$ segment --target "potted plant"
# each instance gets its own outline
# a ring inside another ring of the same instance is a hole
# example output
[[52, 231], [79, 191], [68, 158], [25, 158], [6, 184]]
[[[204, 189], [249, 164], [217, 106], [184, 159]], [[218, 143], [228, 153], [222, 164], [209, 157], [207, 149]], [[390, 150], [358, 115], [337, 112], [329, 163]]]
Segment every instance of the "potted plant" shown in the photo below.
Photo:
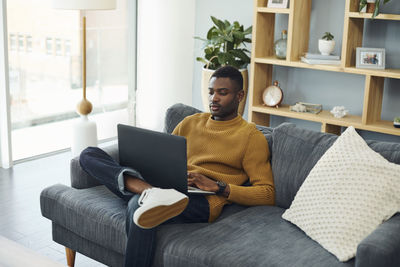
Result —
[[211, 19], [214, 24], [208, 31], [206, 39], [198, 37], [194, 38], [204, 41], [204, 57], [197, 57], [196, 60], [202, 62], [204, 66], [202, 73], [202, 85], [201, 85], [203, 105], [205, 110], [209, 110], [208, 95], [208, 83], [211, 76], [214, 71], [221, 66], [226, 65], [230, 65], [239, 69], [242, 73], [244, 82], [243, 87], [246, 96], [239, 106], [239, 112], [242, 116], [246, 100], [248, 84], [248, 74], [247, 67], [250, 62], [250, 51], [246, 47], [246, 43], [251, 43], [251, 38], [247, 37], [252, 31], [252, 26], [245, 29], [243, 25], [236, 21], [232, 23], [226, 20], [223, 21], [211, 16]]
[[395, 117], [393, 123], [394, 127], [399, 128], [400, 128], [400, 117]]
[[319, 51], [320, 51], [322, 55], [328, 55], [332, 53], [335, 47], [335, 45], [334, 36], [329, 32], [325, 32], [325, 33], [321, 39], [319, 39], [319, 45], [318, 43]]
[[368, 13], [372, 13], [372, 18], [375, 18], [380, 12], [380, 8], [381, 4], [385, 4], [391, 1], [392, 0], [360, 0], [359, 10], [361, 13], [363, 9], [366, 8], [366, 12]]

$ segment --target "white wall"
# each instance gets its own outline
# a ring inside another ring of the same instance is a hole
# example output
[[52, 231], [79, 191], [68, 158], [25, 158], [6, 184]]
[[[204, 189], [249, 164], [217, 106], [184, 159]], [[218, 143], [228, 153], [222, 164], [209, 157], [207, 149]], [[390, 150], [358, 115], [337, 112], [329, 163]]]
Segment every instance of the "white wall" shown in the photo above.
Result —
[[192, 105], [192, 99], [193, 60], [194, 56], [193, 50], [194, 44], [194, 30], [195, 0], [139, 0], [138, 5], [138, 32], [137, 36], [138, 40], [137, 69], [137, 94], [136, 98], [137, 108], [137, 126], [157, 130], [163, 129], [165, 111], [170, 106], [178, 102]]

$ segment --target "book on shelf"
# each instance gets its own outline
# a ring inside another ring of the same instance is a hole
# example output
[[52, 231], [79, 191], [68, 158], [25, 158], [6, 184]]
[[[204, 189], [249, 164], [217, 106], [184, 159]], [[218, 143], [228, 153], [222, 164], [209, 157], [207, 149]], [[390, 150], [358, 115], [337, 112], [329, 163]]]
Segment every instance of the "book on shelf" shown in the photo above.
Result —
[[341, 60], [321, 59], [311, 59], [303, 57], [301, 57], [301, 61], [308, 64], [315, 64], [332, 65], [339, 65], [341, 64]]
[[304, 57], [308, 59], [318, 59], [335, 60], [340, 60], [340, 56], [338, 55], [325, 55], [314, 53], [313, 53], [308, 52], [304, 54]]

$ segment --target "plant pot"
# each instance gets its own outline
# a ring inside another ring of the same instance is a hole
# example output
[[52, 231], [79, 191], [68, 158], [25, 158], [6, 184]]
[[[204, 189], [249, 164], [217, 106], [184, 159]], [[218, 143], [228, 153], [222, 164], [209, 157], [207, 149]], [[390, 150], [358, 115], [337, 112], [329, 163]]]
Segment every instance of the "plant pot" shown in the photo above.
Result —
[[375, 2], [371, 3], [367, 3], [367, 5], [366, 12], [369, 13], [374, 13], [375, 9]]
[[375, 5], [375, 0], [367, 0], [366, 11], [368, 13], [374, 13], [375, 8], [376, 4]]
[[[204, 112], [210, 112], [209, 107], [209, 88], [208, 90], [209, 81], [211, 77], [215, 70], [212, 70], [204, 68], [202, 70], [201, 91], [203, 107]], [[247, 96], [248, 88], [248, 70], [246, 69], [242, 69], [238, 70], [240, 71], [243, 77], [243, 83], [244, 97], [242, 101], [240, 102], [238, 110], [238, 114], [243, 115]]]
[[335, 41], [333, 40], [329, 40], [319, 39], [318, 47], [321, 54], [324, 55], [329, 55], [334, 51], [335, 45]]
[[393, 126], [397, 128], [400, 128], [400, 117], [395, 117], [393, 121]]

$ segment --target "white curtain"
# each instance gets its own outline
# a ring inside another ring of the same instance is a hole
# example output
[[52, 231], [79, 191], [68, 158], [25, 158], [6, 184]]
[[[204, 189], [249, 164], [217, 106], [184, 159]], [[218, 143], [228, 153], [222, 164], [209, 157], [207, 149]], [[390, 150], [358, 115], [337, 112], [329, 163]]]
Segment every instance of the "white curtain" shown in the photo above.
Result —
[[176, 103], [192, 104], [192, 87], [194, 46], [195, 0], [138, 0], [138, 28], [137, 39], [138, 43], [137, 66], [137, 94], [136, 98], [137, 108], [137, 126], [157, 130], [162, 130], [164, 122], [164, 117], [166, 109], [170, 106]]

